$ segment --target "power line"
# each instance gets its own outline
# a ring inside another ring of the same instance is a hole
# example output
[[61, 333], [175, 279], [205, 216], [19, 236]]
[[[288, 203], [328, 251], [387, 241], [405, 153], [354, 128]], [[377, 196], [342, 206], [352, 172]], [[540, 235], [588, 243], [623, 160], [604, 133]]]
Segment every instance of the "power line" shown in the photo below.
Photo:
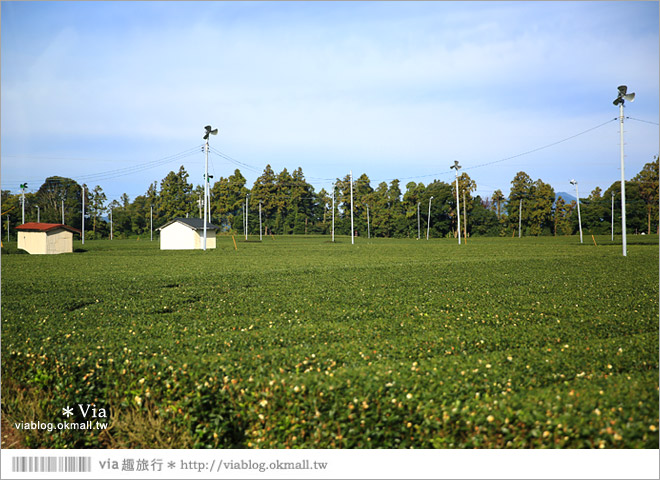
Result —
[[465, 169], [473, 169], [482, 167], [506, 161], [543, 150], [562, 143], [595, 130], [604, 126], [619, 119], [616, 117], [593, 127], [576, 134], [554, 142], [531, 150], [515, 155], [498, 160], [493, 161], [481, 164], [467, 168]]
[[[97, 182], [103, 180], [108, 180], [128, 175], [160, 166], [188, 157], [198, 152], [199, 146], [197, 146], [178, 153], [147, 162], [137, 164], [127, 167], [90, 174], [72, 177], [75, 181], [86, 183]], [[43, 180], [35, 178], [27, 179], [27, 182], [36, 183]], [[4, 155], [13, 158], [25, 158], [18, 156]], [[55, 157], [27, 157], [30, 158], [57, 158]], [[2, 183], [12, 183], [14, 182], [6, 181]]]
[[626, 119], [628, 119], [641, 122], [650, 124], [658, 126], [660, 124], [656, 122], [639, 119], [631, 117], [626, 117]]
[[156, 160], [119, 169], [93, 174], [83, 175], [75, 177], [76, 180], [91, 182], [96, 182], [102, 180], [108, 180], [157, 167], [194, 155], [198, 152], [199, 146]]
[[[552, 147], [585, 134], [602, 127], [618, 119], [618, 117], [616, 117], [607, 121], [576, 134], [531, 150], [526, 151], [515, 155], [500, 159], [469, 167], [465, 167], [464, 170], [471, 170], [494, 164], [499, 163], [533, 153]], [[411, 177], [404, 177], [398, 178], [398, 180], [403, 180], [446, 175], [451, 173], [451, 171], [445, 171], [436, 173], [424, 175], [420, 175]], [[385, 179], [385, 181], [397, 180], [397, 178], [393, 178], [391, 179]]]
[[[83, 183], [90, 183], [103, 181], [129, 175], [160, 166], [195, 155], [199, 152], [201, 147], [203, 152], [203, 145], [199, 145], [184, 151], [158, 159], [122, 168], [91, 174], [72, 177], [77, 181]], [[616, 117], [607, 121], [578, 133], [562, 139], [515, 155], [465, 168], [465, 170], [470, 170], [496, 164], [527, 155], [552, 147], [565, 142], [600, 128], [618, 119]], [[210, 147], [210, 152], [237, 166], [255, 173], [262, 173], [261, 169], [252, 165], [242, 162], [220, 151], [214, 147]], [[380, 180], [387, 182], [395, 180], [400, 181], [431, 177], [438, 177], [450, 174], [451, 170], [434, 173], [407, 177], [391, 178]], [[334, 182], [342, 179], [336, 178], [330, 178], [308, 177], [304, 182], [313, 187], [308, 181], [321, 182]], [[4, 155], [4, 157], [17, 158], [29, 158], [72, 159], [67, 157], [44, 157], [34, 156]], [[625, 117], [629, 119], [658, 126], [658, 123], [631, 117]], [[26, 179], [30, 183], [38, 183], [42, 179]], [[286, 182], [288, 186], [300, 186], [300, 184]], [[5, 181], [4, 184], [16, 182]]]
[[241, 162], [222, 152], [213, 147], [210, 147], [210, 152], [238, 166], [241, 166], [251, 171], [258, 173], [262, 170], [246, 163]]

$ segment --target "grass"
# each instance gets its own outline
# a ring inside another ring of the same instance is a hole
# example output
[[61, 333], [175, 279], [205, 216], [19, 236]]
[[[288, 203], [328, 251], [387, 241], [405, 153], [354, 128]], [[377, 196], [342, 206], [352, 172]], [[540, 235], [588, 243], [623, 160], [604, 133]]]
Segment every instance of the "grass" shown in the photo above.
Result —
[[462, 247], [453, 240], [355, 239], [340, 237], [334, 245], [325, 237], [279, 237], [247, 242], [218, 236], [218, 249], [206, 251], [159, 251], [157, 242], [128, 240], [76, 242], [77, 253], [54, 256], [8, 255], [2, 257], [2, 414], [11, 421], [62, 421], [61, 409], [68, 404], [91, 402], [111, 410], [111, 428], [102, 432], [21, 431], [23, 444], [32, 447], [152, 447], [173, 448], [228, 447], [378, 448], [553, 447], [658, 448], [658, 236], [630, 237], [628, 257], [606, 236], [580, 246], [576, 238], [472, 238]]

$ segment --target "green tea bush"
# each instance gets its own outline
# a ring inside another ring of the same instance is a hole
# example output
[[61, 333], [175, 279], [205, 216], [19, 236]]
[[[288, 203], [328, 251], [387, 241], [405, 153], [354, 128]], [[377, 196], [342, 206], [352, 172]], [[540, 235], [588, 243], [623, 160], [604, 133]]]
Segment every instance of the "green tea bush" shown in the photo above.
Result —
[[156, 243], [128, 240], [86, 242], [84, 255], [7, 257], [2, 263], [2, 414], [9, 421], [63, 422], [62, 407], [88, 402], [110, 410], [110, 428], [102, 431], [19, 431], [27, 447], [206, 448], [658, 448], [658, 239], [631, 246], [628, 258], [620, 257], [620, 247], [599, 238], [599, 247], [577, 245], [572, 238], [472, 239], [460, 248], [452, 241], [382, 240], [328, 243], [326, 237], [270, 239], [233, 245], [231, 238], [219, 237], [216, 251], [159, 251]]

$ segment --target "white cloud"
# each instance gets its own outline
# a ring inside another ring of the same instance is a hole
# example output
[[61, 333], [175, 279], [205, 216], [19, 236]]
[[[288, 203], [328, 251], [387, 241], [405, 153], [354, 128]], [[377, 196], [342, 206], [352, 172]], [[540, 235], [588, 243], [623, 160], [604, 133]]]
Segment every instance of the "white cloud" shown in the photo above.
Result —
[[[98, 31], [83, 25], [63, 26], [48, 46], [23, 71], [9, 70], [3, 61], [2, 141], [29, 138], [33, 125], [39, 125], [45, 151], [54, 140], [71, 139], [71, 154], [77, 153], [76, 138], [105, 137], [119, 144], [140, 141], [145, 145], [172, 145], [176, 152], [200, 142], [201, 127], [209, 122], [221, 130], [218, 144], [259, 167], [272, 159], [289, 158], [288, 169], [301, 165], [306, 173], [331, 160], [342, 168], [350, 163], [374, 177], [406, 176], [409, 170], [423, 174], [446, 170], [435, 167], [455, 158], [494, 160], [525, 151], [581, 131], [617, 115], [611, 104], [617, 83], [627, 83], [646, 95], [637, 112], [650, 102], [656, 119], [658, 99], [658, 31], [634, 35], [629, 31], [607, 31], [606, 26], [616, 24], [595, 6], [510, 3], [456, 5], [439, 3], [405, 5], [389, 4], [327, 6], [322, 4], [287, 5], [287, 15], [229, 16], [221, 7], [209, 21], [203, 16], [186, 15], [161, 27], [136, 18], [129, 28], [120, 24]], [[573, 148], [601, 152], [601, 145], [581, 146]], [[332, 9], [326, 18], [314, 11]], [[586, 10], [592, 15], [582, 18], [575, 14]], [[507, 169], [497, 167], [493, 178]]]

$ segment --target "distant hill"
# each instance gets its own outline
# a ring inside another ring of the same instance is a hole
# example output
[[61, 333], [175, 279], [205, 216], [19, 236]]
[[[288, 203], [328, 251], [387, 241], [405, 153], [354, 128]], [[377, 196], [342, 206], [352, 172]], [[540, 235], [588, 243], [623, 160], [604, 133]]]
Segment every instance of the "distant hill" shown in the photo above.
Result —
[[557, 192], [555, 196], [555, 202], [561, 196], [565, 203], [569, 203], [576, 200], [576, 197], [568, 193], [564, 192]]

